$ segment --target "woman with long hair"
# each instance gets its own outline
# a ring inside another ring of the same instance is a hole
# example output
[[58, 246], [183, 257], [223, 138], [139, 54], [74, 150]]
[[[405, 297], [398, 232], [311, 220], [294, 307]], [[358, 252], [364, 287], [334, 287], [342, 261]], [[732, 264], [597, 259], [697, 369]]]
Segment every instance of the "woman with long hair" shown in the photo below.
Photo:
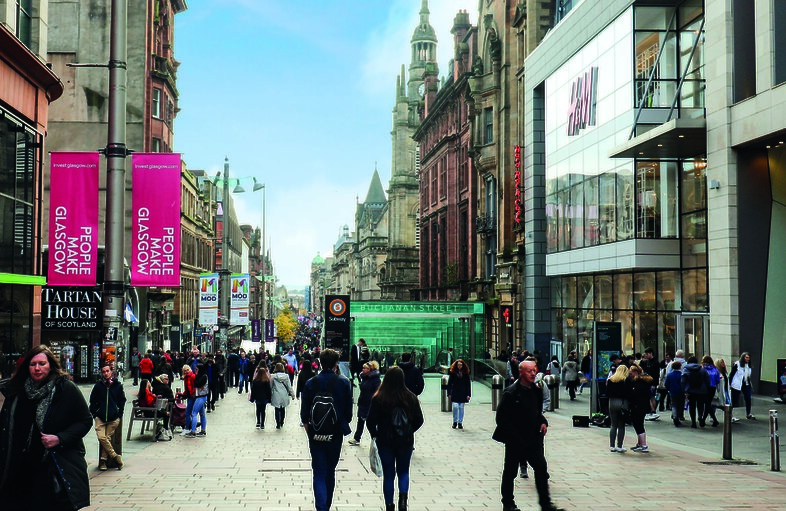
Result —
[[183, 392], [178, 396], [186, 398], [186, 424], [180, 435], [185, 437], [191, 429], [191, 417], [196, 397], [196, 392], [194, 386], [195, 375], [191, 367], [187, 364], [183, 364], [181, 367], [181, 377], [184, 384]]
[[275, 365], [272, 377], [272, 388], [271, 403], [274, 408], [277, 429], [281, 429], [284, 423], [286, 407], [290, 405], [290, 400], [296, 398], [283, 363], [280, 362]]
[[403, 369], [396, 366], [388, 368], [381, 384], [372, 398], [366, 425], [371, 436], [376, 442], [383, 470], [383, 493], [387, 511], [396, 509], [394, 502], [394, 484], [397, 476], [399, 494], [398, 511], [407, 511], [407, 504], [409, 488], [409, 470], [414, 444], [414, 434], [423, 424], [423, 414], [417, 396], [406, 388]]
[[[747, 419], [754, 420], [757, 418], [752, 414], [752, 390], [751, 377], [752, 373], [751, 362], [751, 358], [748, 352], [743, 352], [740, 356], [739, 360], [735, 363], [733, 368], [729, 377], [731, 390], [731, 401], [732, 407], [738, 406], [741, 394], [745, 398], [746, 415]], [[732, 416], [732, 422], [739, 422], [736, 417]]]
[[[200, 363], [197, 366], [197, 371], [193, 381], [194, 395], [193, 407], [191, 413], [191, 429], [185, 436], [189, 438], [206, 435], [206, 404], [209, 392], [209, 384], [208, 380], [207, 369], [204, 364]], [[196, 430], [197, 424], [201, 424], [201, 429], [197, 434]]]
[[296, 399], [299, 399], [306, 382], [316, 374], [314, 368], [311, 357], [307, 352], [303, 356], [297, 378], [296, 389]]
[[447, 392], [452, 402], [453, 420], [452, 429], [463, 429], [464, 405], [470, 401], [471, 395], [470, 369], [462, 359], [456, 359], [450, 367]]
[[[83, 394], [61, 368], [59, 361], [46, 345], [39, 345], [29, 350], [20, 360], [16, 372], [0, 389], [3, 398], [0, 402], [0, 490], [3, 511], [21, 511], [34, 507], [50, 510], [76, 510], [90, 505], [90, 492], [83, 438], [92, 428], [93, 420]], [[120, 467], [122, 462], [118, 456], [116, 460]]]
[[349, 445], [358, 446], [360, 443], [371, 404], [371, 400], [381, 383], [378, 363], [372, 360], [363, 364], [361, 372], [359, 376], [360, 384], [360, 392], [358, 398], [357, 424], [353, 439], [348, 440]]
[[707, 418], [711, 417], [713, 421], [712, 426], [717, 427], [719, 423], [716, 416], [716, 397], [718, 392], [717, 388], [720, 383], [721, 378], [719, 373], [711, 356], [706, 354], [701, 361], [702, 366], [709, 376], [710, 382], [708, 389], [704, 410], [704, 414], [702, 418], [702, 423], [705, 423]]
[[250, 400], [255, 404], [256, 410], [256, 429], [265, 429], [265, 425], [266, 408], [267, 404], [271, 402], [272, 396], [272, 381], [266, 365], [260, 364], [257, 369], [252, 382], [251, 387]]
[[609, 410], [610, 426], [609, 439], [611, 452], [625, 452], [626, 450], [623, 446], [626, 425], [624, 411], [629, 413], [630, 409], [628, 399], [630, 392], [630, 385], [628, 380], [629, 372], [628, 367], [624, 365], [620, 365], [616, 369], [614, 373], [606, 382], [606, 388], [609, 401]]
[[653, 383], [653, 379], [648, 375], [644, 373], [640, 366], [634, 364], [629, 368], [629, 372], [632, 377], [629, 398], [631, 421], [638, 438], [638, 443], [630, 449], [635, 452], [644, 453], [649, 452], [644, 425], [645, 415], [651, 411], [650, 400], [650, 389]]

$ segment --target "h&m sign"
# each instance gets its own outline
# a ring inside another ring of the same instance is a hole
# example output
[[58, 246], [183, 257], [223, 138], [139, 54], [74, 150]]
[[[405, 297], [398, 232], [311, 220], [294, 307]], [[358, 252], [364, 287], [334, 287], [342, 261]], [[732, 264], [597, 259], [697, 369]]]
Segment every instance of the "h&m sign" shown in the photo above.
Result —
[[578, 135], [580, 130], [590, 126], [596, 125], [596, 110], [598, 67], [591, 67], [589, 70], [573, 82], [571, 89], [570, 106], [568, 114], [568, 121], [567, 132], [568, 136], [573, 136]]

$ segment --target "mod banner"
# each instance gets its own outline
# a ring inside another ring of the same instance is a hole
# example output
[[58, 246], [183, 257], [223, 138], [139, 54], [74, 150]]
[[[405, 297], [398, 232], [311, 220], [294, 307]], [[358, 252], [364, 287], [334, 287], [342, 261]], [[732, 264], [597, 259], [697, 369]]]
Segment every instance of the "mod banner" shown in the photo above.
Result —
[[249, 298], [249, 274], [233, 274], [230, 278], [231, 293], [230, 308], [233, 309], [238, 309], [243, 308], [248, 309], [250, 303]]
[[47, 285], [52, 286], [95, 286], [97, 281], [98, 218], [99, 157], [98, 152], [52, 152], [50, 160], [50, 190], [49, 251]]
[[211, 308], [218, 309], [219, 303], [219, 275], [216, 273], [204, 273], [200, 275], [200, 300], [199, 305], [200, 309], [207, 308]]
[[132, 238], [131, 286], [180, 286], [180, 222], [181, 200], [181, 161], [179, 153], [134, 153], [132, 157]]

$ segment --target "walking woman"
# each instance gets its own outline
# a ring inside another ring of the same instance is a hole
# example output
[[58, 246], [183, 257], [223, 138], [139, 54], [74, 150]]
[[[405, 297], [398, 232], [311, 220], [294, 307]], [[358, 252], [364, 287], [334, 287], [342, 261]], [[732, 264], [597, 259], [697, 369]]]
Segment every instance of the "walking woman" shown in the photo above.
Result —
[[288, 376], [282, 363], [276, 363], [272, 377], [272, 392], [271, 403], [274, 408], [277, 429], [281, 429], [284, 423], [286, 406], [287, 408], [290, 402], [290, 398], [296, 398]]
[[192, 428], [191, 419], [192, 414], [196, 397], [196, 391], [194, 385], [195, 375], [189, 365], [185, 364], [182, 367], [182, 378], [184, 385], [183, 392], [178, 396], [182, 398], [185, 397], [187, 401], [186, 412], [186, 423], [180, 435], [186, 437]]
[[579, 369], [577, 359], [576, 361], [577, 356], [575, 352], [571, 352], [568, 357], [568, 360], [563, 364], [562, 371], [562, 377], [571, 400], [572, 401], [576, 399], [576, 392], [579, 382]]
[[82, 509], [90, 504], [90, 493], [83, 437], [91, 430], [93, 422], [87, 403], [81, 392], [62, 369], [58, 360], [44, 344], [29, 350], [22, 358], [15, 374], [0, 387], [0, 448], [0, 491], [3, 511], [19, 511], [31, 509], [64, 510]]
[[[751, 376], [752, 372], [751, 365], [751, 358], [748, 352], [743, 352], [737, 362], [736, 361], [730, 375], [730, 381], [732, 400], [732, 407], [739, 404], [740, 395], [744, 396], [746, 411], [746, 418], [753, 421], [757, 418], [751, 413], [752, 401], [752, 393]], [[732, 422], [738, 422], [739, 419], [732, 417]]]
[[417, 397], [406, 388], [402, 368], [395, 366], [388, 369], [380, 386], [371, 401], [367, 424], [371, 437], [376, 441], [383, 470], [383, 493], [387, 511], [392, 511], [396, 509], [394, 502], [394, 488], [396, 476], [398, 478], [398, 511], [407, 511], [409, 487], [409, 469], [414, 446], [414, 434], [422, 425], [424, 421], [423, 414]]
[[717, 388], [720, 383], [721, 377], [711, 356], [709, 355], [705, 355], [701, 362], [709, 377], [710, 384], [709, 385], [705, 403], [703, 421], [706, 422], [707, 417], [711, 417], [713, 421], [712, 426], [717, 427], [719, 423], [715, 413], [718, 393]]
[[618, 452], [622, 453], [626, 451], [623, 445], [625, 434], [625, 415], [630, 413], [628, 398], [630, 391], [630, 384], [628, 379], [629, 373], [627, 366], [620, 365], [606, 383], [609, 402], [609, 415], [611, 423], [609, 436], [610, 448], [610, 452]]
[[363, 364], [361, 372], [359, 376], [360, 384], [360, 393], [358, 399], [357, 425], [355, 431], [354, 438], [348, 441], [349, 445], [358, 446], [361, 440], [366, 420], [368, 416], [372, 398], [381, 384], [380, 379], [380, 375], [377, 362], [372, 360]]
[[257, 369], [251, 387], [250, 400], [255, 404], [256, 410], [256, 429], [265, 429], [266, 405], [272, 401], [272, 383], [270, 375], [267, 368], [264, 364], [260, 364]]
[[464, 405], [470, 401], [471, 395], [471, 384], [469, 376], [470, 372], [469, 368], [462, 359], [458, 359], [450, 366], [447, 392], [452, 402], [453, 420], [452, 429], [463, 429]]
[[653, 384], [653, 379], [648, 375], [637, 365], [632, 365], [629, 370], [632, 377], [629, 399], [631, 414], [631, 421], [638, 438], [638, 442], [631, 450], [635, 452], [644, 453], [649, 452], [644, 425], [645, 415], [651, 411], [650, 400], [650, 390]]
[[[197, 371], [193, 381], [194, 391], [194, 402], [191, 414], [190, 430], [186, 433], [185, 437], [190, 438], [198, 436], [206, 436], [206, 407], [209, 391], [209, 385], [206, 366], [201, 363], [197, 365]], [[198, 424], [202, 425], [200, 430], [197, 434], [196, 428]]]

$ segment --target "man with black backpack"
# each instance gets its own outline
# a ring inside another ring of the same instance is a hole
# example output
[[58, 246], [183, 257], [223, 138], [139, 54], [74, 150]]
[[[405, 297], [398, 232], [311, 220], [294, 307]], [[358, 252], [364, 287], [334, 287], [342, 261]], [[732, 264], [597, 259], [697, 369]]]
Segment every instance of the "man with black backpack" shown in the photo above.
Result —
[[339, 353], [331, 349], [325, 349], [320, 354], [321, 372], [306, 382], [302, 392], [300, 416], [309, 440], [309, 448], [312, 460], [313, 491], [316, 511], [328, 511], [331, 505], [335, 486], [335, 471], [340, 457], [343, 437], [351, 433], [350, 422], [352, 418], [352, 395], [350, 382], [347, 378], [338, 374]]

